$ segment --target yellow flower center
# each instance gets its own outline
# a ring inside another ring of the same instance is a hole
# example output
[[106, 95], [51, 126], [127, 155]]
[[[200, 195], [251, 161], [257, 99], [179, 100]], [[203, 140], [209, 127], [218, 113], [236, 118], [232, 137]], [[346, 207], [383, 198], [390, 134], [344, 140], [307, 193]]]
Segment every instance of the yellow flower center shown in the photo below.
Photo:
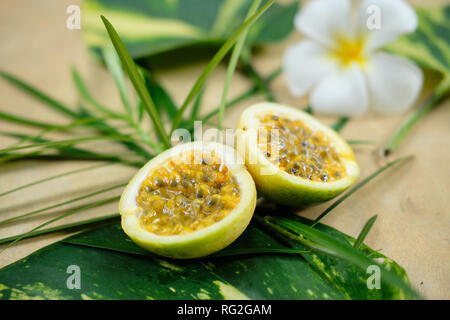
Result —
[[343, 66], [347, 66], [354, 62], [358, 63], [360, 65], [366, 65], [367, 60], [364, 54], [364, 50], [365, 40], [361, 38], [355, 40], [351, 40], [342, 38], [338, 40], [338, 44], [337, 47], [332, 54]]

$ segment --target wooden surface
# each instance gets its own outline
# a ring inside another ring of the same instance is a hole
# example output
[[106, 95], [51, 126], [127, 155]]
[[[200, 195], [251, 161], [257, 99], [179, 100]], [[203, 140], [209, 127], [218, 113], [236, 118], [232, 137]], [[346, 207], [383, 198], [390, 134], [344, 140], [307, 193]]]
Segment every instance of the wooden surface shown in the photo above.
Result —
[[[323, 221], [352, 236], [357, 236], [367, 219], [376, 214], [380, 216], [366, 241], [368, 245], [394, 259], [405, 268], [414, 287], [428, 299], [450, 299], [450, 170], [449, 133], [450, 107], [447, 101], [422, 120], [392, 157], [414, 154], [413, 160], [382, 175], [346, 201]], [[111, 79], [105, 70], [92, 60], [83, 44], [80, 32], [68, 30], [65, 26], [67, 6], [79, 1], [45, 0], [36, 1], [2, 0], [0, 4], [0, 69], [13, 73], [72, 106], [77, 104], [78, 98], [70, 77], [70, 66], [77, 66], [96, 97], [106, 105], [120, 109], [120, 101]], [[114, 165], [110, 167], [71, 176], [34, 187], [0, 198], [0, 219], [11, 217], [66, 200], [114, 184], [127, 181], [136, 169]], [[344, 138], [376, 141], [376, 146], [357, 146], [355, 151], [363, 178], [381, 165], [374, 152], [390, 135], [405, 116], [386, 117], [370, 114], [363, 117], [351, 120], [342, 131]], [[51, 175], [93, 165], [83, 161], [51, 162], [24, 161], [11, 164], [0, 164], [0, 193], [20, 185]], [[0, 79], [0, 110], [14, 113], [40, 120], [67, 123], [67, 119], [49, 110]], [[180, 104], [205, 64], [205, 60], [157, 71], [157, 76], [172, 94], [174, 99]], [[65, 237], [67, 233], [63, 232], [22, 241], [0, 254], [0, 268], [26, 256], [37, 249]], [[300, 36], [294, 32], [290, 38], [282, 43], [266, 48], [255, 56], [255, 65], [259, 72], [266, 75], [279, 66], [282, 54], [287, 45], [299, 40]], [[205, 97], [204, 110], [218, 105], [226, 67], [222, 65], [211, 77]], [[0, 238], [24, 232], [70, 207], [48, 214], [0, 227]], [[296, 99], [289, 94], [282, 75], [271, 85], [279, 101], [300, 108], [306, 105], [306, 99]], [[59, 224], [117, 212], [117, 202], [67, 218]], [[263, 98], [259, 97], [243, 103], [226, 114], [226, 125], [233, 128], [242, 108]], [[250, 81], [238, 73], [233, 80], [230, 97], [234, 96], [250, 86]], [[101, 142], [85, 145], [106, 152], [121, 152], [126, 150]], [[299, 213], [311, 218], [316, 216], [329, 204], [323, 204]], [[24, 131], [18, 126], [0, 122], [0, 131]], [[436, 80], [434, 76], [428, 74], [422, 99]], [[0, 147], [8, 146], [13, 140], [0, 137]], [[440, 2], [427, 0], [413, 3], [427, 5]], [[336, 119], [320, 118], [328, 124]], [[120, 194], [120, 189], [107, 194]], [[66, 134], [52, 137], [67, 138]], [[28, 128], [26, 132], [37, 132]]]

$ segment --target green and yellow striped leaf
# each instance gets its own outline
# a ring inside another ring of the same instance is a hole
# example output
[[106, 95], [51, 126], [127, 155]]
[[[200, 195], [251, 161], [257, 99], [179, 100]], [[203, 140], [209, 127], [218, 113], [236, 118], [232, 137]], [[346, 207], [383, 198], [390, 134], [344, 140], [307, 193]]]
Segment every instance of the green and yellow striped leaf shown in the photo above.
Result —
[[440, 6], [421, 8], [416, 9], [419, 19], [419, 26], [415, 32], [402, 37], [387, 47], [389, 51], [403, 55], [413, 60], [421, 66], [425, 68], [439, 72], [443, 77], [438, 90], [444, 92], [450, 90], [450, 4]]
[[417, 9], [417, 13], [419, 18], [419, 25], [417, 29], [414, 33], [404, 36], [390, 45], [387, 49], [392, 52], [403, 55], [413, 60], [424, 68], [429, 69], [441, 74], [442, 78], [435, 88], [429, 98], [423, 102], [421, 106], [410, 113], [404, 120], [392, 136], [388, 140], [383, 148], [383, 153], [387, 155], [396, 150], [410, 131], [420, 119], [438, 105], [447, 97], [450, 92], [450, 5], [447, 4], [442, 6]]
[[[229, 247], [214, 255], [207, 258], [184, 261], [177, 261], [159, 257], [148, 253], [136, 245], [123, 233], [118, 221], [80, 234], [44, 248], [19, 261], [0, 270], [0, 299], [269, 299], [398, 299], [409, 297], [401, 290], [383, 282], [380, 290], [368, 289], [366, 281], [372, 275], [342, 260], [316, 253], [312, 253], [306, 248], [297, 248], [296, 254], [290, 253], [293, 248], [284, 241], [275, 237], [255, 224], [251, 224], [240, 238]], [[406, 279], [406, 273], [398, 264], [362, 244], [360, 251], [369, 256], [383, 260], [383, 265], [401, 278]], [[80, 268], [81, 280], [81, 290], [72, 290], [67, 288], [67, 268], [72, 265], [76, 265]], [[355, 240], [332, 228], [320, 224], [315, 227], [338, 240], [351, 246]]]
[[[83, 3], [82, 14], [82, 28], [85, 40], [89, 46], [95, 50], [109, 45], [109, 38], [100, 19], [100, 15], [106, 16], [115, 27], [128, 49], [133, 58], [145, 57], [183, 47], [202, 44], [207, 44], [220, 46], [244, 21], [252, 0], [207, 0], [130, 0], [126, 1], [110, 0], [87, 0]], [[248, 35], [248, 43], [257, 44], [277, 41], [282, 39], [290, 33], [293, 27], [293, 19], [298, 9], [298, 4], [295, 0], [292, 4], [286, 5], [275, 4], [255, 23]]]

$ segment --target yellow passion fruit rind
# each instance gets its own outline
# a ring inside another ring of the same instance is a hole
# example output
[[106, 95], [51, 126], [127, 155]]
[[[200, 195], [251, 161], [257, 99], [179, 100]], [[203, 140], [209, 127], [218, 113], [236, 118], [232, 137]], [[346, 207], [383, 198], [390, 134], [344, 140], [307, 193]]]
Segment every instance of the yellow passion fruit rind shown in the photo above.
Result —
[[123, 230], [135, 243], [153, 253], [172, 258], [184, 259], [201, 257], [217, 252], [230, 244], [241, 235], [251, 220], [256, 204], [256, 189], [253, 179], [246, 169], [243, 160], [234, 148], [218, 143], [212, 142], [193, 142], [178, 145], [158, 155], [141, 168], [126, 187], [120, 199], [119, 208]]
[[[359, 174], [359, 168], [355, 160], [353, 152], [348, 143], [333, 130], [308, 114], [299, 110], [278, 104], [265, 102], [256, 104], [246, 109], [241, 115], [238, 126], [238, 138], [237, 149], [244, 158], [248, 169], [252, 176], [259, 192], [266, 198], [283, 205], [299, 207], [331, 199], [345, 190], [356, 180]], [[277, 134], [271, 136], [272, 131]]]

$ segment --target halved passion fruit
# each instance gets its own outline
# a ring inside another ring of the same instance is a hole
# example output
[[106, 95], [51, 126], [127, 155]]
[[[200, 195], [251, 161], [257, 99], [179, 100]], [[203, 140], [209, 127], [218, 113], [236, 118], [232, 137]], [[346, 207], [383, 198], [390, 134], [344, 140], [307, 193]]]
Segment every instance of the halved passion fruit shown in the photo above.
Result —
[[222, 249], [234, 241], [245, 229], [249, 223], [254, 212], [256, 200], [256, 189], [252, 178], [245, 168], [244, 162], [235, 149], [222, 144], [211, 142], [193, 142], [179, 145], [164, 152], [151, 160], [135, 175], [122, 194], [119, 206], [123, 230], [137, 244], [150, 251], [163, 256], [174, 258], [194, 258], [208, 255]]
[[331, 199], [349, 187], [357, 178], [359, 174], [359, 169], [352, 150], [342, 137], [330, 128], [324, 125], [307, 113], [275, 103], [259, 103], [248, 108], [241, 115], [238, 126], [238, 150], [245, 159], [246, 165], [254, 179], [259, 192], [266, 198], [284, 205], [299, 207]]

